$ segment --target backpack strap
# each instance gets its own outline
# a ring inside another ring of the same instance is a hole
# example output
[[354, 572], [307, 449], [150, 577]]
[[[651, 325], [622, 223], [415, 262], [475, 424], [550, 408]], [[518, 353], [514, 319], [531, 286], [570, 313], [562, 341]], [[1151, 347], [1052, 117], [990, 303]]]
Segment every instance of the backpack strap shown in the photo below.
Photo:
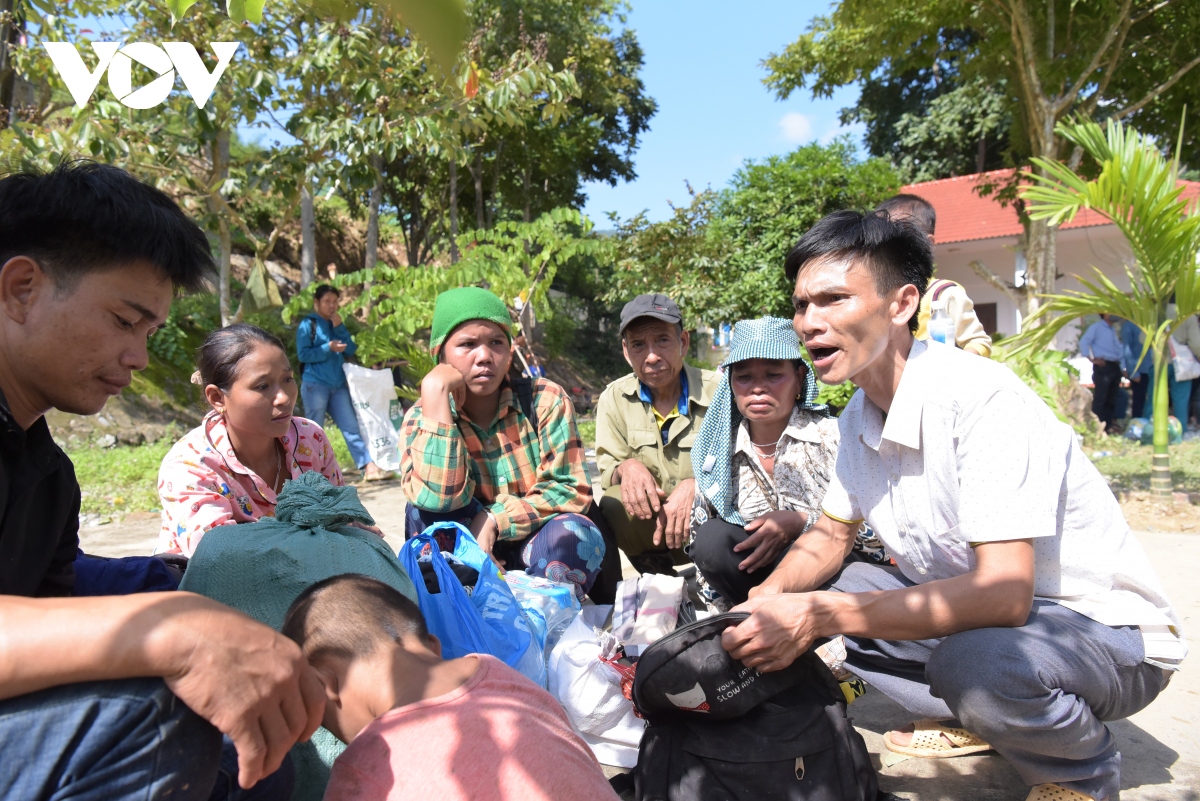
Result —
[[530, 422], [535, 433], [539, 432], [540, 422], [533, 401], [533, 379], [523, 376], [517, 378], [510, 378], [510, 383], [522, 410]]
[[945, 279], [939, 279], [934, 282], [933, 292], [931, 296], [931, 300], [937, 300], [944, 291], [949, 288], [954, 286], [958, 286], [957, 282]]

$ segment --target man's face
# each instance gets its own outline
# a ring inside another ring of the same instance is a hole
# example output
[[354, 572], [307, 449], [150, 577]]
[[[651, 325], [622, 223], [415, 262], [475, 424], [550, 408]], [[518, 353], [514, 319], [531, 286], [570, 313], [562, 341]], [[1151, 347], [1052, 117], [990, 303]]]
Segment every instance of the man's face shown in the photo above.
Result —
[[463, 324], [452, 331], [443, 344], [441, 352], [443, 360], [459, 371], [463, 376], [468, 392], [482, 396], [488, 396], [497, 392], [509, 369], [512, 358], [510, 343], [507, 335], [500, 326], [489, 321], [475, 320]]
[[68, 291], [60, 291], [37, 263], [24, 257], [13, 258], [2, 269], [23, 277], [5, 282], [4, 314], [6, 358], [13, 371], [16, 390], [25, 394], [28, 404], [37, 409], [55, 408], [84, 416], [100, 412], [108, 398], [117, 394], [131, 382], [132, 372], [144, 369], [148, 362], [147, 339], [166, 320], [173, 294], [172, 282], [161, 270], [147, 262], [136, 262], [82, 275]]
[[317, 314], [327, 319], [331, 319], [337, 311], [339, 307], [340, 296], [335, 292], [328, 292], [313, 304]]
[[905, 288], [899, 288], [880, 296], [870, 269], [862, 260], [842, 257], [826, 257], [806, 264], [798, 274], [793, 299], [794, 310], [793, 326], [809, 353], [818, 378], [824, 383], [834, 385], [855, 380], [858, 375], [873, 364], [886, 350], [890, 334], [898, 316], [903, 313], [900, 300]]
[[688, 332], [680, 330], [678, 325], [650, 318], [636, 321], [627, 328], [621, 341], [625, 358], [641, 381], [653, 390], [662, 390], [677, 382], [690, 341]]

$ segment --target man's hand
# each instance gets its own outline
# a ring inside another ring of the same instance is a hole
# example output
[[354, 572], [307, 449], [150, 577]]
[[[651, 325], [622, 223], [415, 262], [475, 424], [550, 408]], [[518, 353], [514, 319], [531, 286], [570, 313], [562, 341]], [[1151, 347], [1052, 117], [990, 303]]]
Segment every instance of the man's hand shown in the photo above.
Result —
[[734, 552], [753, 551], [739, 565], [739, 569], [751, 573], [758, 569], [771, 567], [781, 553], [785, 550], [798, 538], [807, 522], [807, 515], [802, 512], [782, 510], [769, 512], [749, 522], [745, 527], [750, 536], [733, 548]]
[[728, 628], [722, 634], [722, 644], [732, 657], [741, 661], [748, 667], [755, 667], [764, 672], [780, 670], [788, 666], [807, 650], [815, 638], [823, 635], [816, 629], [814, 598], [824, 593], [796, 593], [771, 595], [755, 597], [736, 607], [731, 611], [750, 612], [750, 617], [737, 626]]
[[695, 479], [686, 479], [678, 484], [662, 506], [657, 516], [656, 527], [653, 537], [654, 546], [662, 545], [664, 538], [668, 548], [673, 549], [681, 548], [686, 542], [690, 526], [691, 511], [695, 497], [696, 487]]
[[[662, 501], [667, 496], [658, 486], [653, 476], [645, 465], [633, 459], [627, 459], [619, 465], [615, 472], [620, 484], [623, 504], [628, 514], [632, 517], [648, 521], [658, 515], [662, 507]], [[656, 545], [660, 539], [656, 528]]]
[[346, 343], [339, 340], [330, 340], [329, 345], [330, 351], [334, 353], [340, 353], [344, 352], [347, 346]]
[[163, 678], [170, 689], [194, 711], [232, 739], [238, 751], [240, 787], [247, 789], [278, 769], [294, 742], [307, 740], [321, 723], [326, 699], [322, 681], [304, 659], [295, 643], [269, 628], [232, 609], [199, 596], [179, 596], [161, 635], [172, 641], [168, 646], [178, 658]]
[[331, 322], [333, 327], [337, 327], [342, 325], [342, 319], [338, 313], [334, 312], [331, 318]]

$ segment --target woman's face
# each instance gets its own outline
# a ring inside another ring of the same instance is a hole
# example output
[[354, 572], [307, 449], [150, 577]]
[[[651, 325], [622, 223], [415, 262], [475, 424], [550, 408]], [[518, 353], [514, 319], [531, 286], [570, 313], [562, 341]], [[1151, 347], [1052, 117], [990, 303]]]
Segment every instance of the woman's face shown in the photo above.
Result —
[[799, 370], [790, 361], [766, 359], [748, 359], [729, 366], [731, 386], [738, 409], [746, 419], [756, 422], [771, 423], [786, 419], [790, 416], [797, 396], [802, 390], [802, 366]]
[[498, 391], [511, 365], [512, 355], [508, 336], [500, 326], [489, 321], [475, 320], [463, 324], [453, 330], [446, 339], [441, 351], [443, 361], [458, 370], [462, 375], [468, 392], [481, 396], [488, 396]]
[[224, 392], [214, 385], [206, 386], [206, 396], [213, 408], [222, 413], [229, 429], [251, 436], [268, 435], [274, 439], [287, 434], [297, 396], [298, 390], [291, 366], [284, 352], [274, 345], [260, 343], [237, 364], [235, 377], [228, 391]]

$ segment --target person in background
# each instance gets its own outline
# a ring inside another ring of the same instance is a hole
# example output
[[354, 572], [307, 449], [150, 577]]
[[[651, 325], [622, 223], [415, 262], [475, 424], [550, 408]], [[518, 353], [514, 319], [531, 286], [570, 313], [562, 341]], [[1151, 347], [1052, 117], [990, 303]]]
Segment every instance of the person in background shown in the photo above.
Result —
[[702, 597], [714, 611], [724, 612], [747, 599], [750, 589], [764, 581], [791, 544], [816, 521], [834, 466], [839, 440], [837, 420], [815, 402], [817, 388], [789, 319], [767, 317], [739, 322], [734, 326], [730, 353], [722, 364], [724, 371], [691, 453], [697, 484], [688, 552], [698, 569]]
[[242, 322], [211, 332], [197, 352], [198, 371], [192, 380], [201, 385], [211, 410], [198, 427], [186, 434], [164, 457], [159, 474], [158, 489], [162, 511], [162, 524], [157, 552], [181, 554], [191, 557], [204, 534], [215, 526], [251, 522], [272, 514], [284, 482], [312, 469], [320, 472], [336, 487], [344, 482], [327, 435], [318, 424], [293, 414], [297, 393], [295, 378], [282, 342], [270, 333]]
[[[934, 301], [944, 302], [947, 312], [954, 323], [955, 345], [968, 352], [986, 357], [990, 357], [992, 341], [975, 313], [973, 302], [961, 285], [946, 279], [933, 279], [922, 297], [919, 311], [916, 338], [923, 341], [929, 338], [928, 325], [932, 312]], [[936, 212], [932, 204], [917, 195], [900, 193], [880, 204], [877, 210], [884, 212], [894, 219], [906, 219], [920, 230], [933, 246], [936, 226]]]
[[1121, 322], [1120, 337], [1124, 352], [1124, 362], [1129, 377], [1132, 398], [1130, 417], [1135, 418], [1148, 418], [1152, 415], [1154, 354], [1152, 350], [1147, 352], [1143, 359], [1142, 354], [1144, 343], [1144, 333], [1131, 321], [1125, 320]]
[[[1191, 399], [1195, 392], [1196, 379], [1181, 381], [1176, 380], [1173, 365], [1169, 368], [1168, 377], [1169, 391], [1173, 413], [1179, 421], [1183, 432], [1187, 433], [1190, 413], [1189, 408]], [[1191, 315], [1178, 324], [1172, 334], [1172, 338], [1181, 346], [1188, 348], [1196, 358], [1200, 360], [1200, 316]], [[1173, 295], [1168, 306], [1168, 316], [1174, 318], [1177, 313]]]
[[540, 376], [532, 382], [529, 409], [525, 409], [508, 376], [512, 360], [510, 315], [502, 299], [480, 287], [465, 287], [442, 292], [435, 301], [430, 345], [439, 362], [422, 380], [420, 400], [406, 413], [401, 430], [401, 485], [409, 502], [405, 536], [411, 538], [435, 522], [454, 521], [468, 527], [481, 547], [503, 566], [573, 584], [578, 597], [589, 591], [599, 574], [606, 551], [602, 534], [586, 516], [593, 498], [572, 403], [562, 387]]
[[598, 401], [596, 415], [596, 457], [604, 493], [599, 507], [614, 531], [618, 546], [641, 573], [673, 573], [673, 565], [689, 561], [683, 550], [688, 534], [696, 487], [690, 452], [718, 383], [717, 374], [685, 364], [690, 341], [677, 305], [664, 294], [644, 294], [633, 299], [622, 309], [620, 331], [623, 353], [634, 372], [607, 386]]
[[317, 287], [314, 294], [314, 311], [301, 320], [296, 333], [296, 349], [302, 368], [301, 394], [305, 412], [318, 426], [322, 426], [327, 412], [339, 428], [357, 468], [362, 471], [365, 481], [376, 481], [394, 478], [394, 473], [382, 470], [371, 459], [366, 445], [362, 438], [343, 367], [345, 357], [353, 355], [358, 349], [337, 311], [340, 298], [338, 290], [326, 283]]
[[1124, 349], [1112, 325], [1109, 314], [1101, 314], [1100, 319], [1090, 325], [1078, 342], [1079, 353], [1090, 360], [1093, 365], [1093, 393], [1092, 410], [1105, 426], [1105, 432], [1110, 434], [1119, 433], [1120, 429], [1116, 422], [1117, 417], [1116, 402], [1121, 379], [1125, 372]]
[[417, 605], [393, 588], [367, 576], [341, 574], [314, 584], [297, 597], [287, 614], [281, 631], [297, 643], [324, 683], [327, 700], [323, 725], [349, 746], [334, 763], [324, 797], [325, 801], [411, 801], [418, 798], [442, 801], [555, 801], [562, 799], [617, 801], [599, 764], [573, 728], [558, 702], [542, 688], [492, 656], [476, 654], [443, 661], [440, 641], [430, 633]]
[[88, 801], [143, 801], [149, 799], [245, 801], [250, 786], [258, 799], [290, 799], [293, 787], [288, 749], [319, 727], [325, 703], [321, 683], [294, 642], [220, 603], [187, 592], [150, 592], [124, 596], [72, 597], [81, 493], [70, 459], [53, 441], [44, 416], [51, 408], [78, 415], [95, 415], [148, 364], [148, 339], [166, 320], [176, 291], [198, 291], [217, 278], [207, 236], [169, 196], [114, 167], [83, 161], [65, 162], [49, 173], [19, 172], [0, 179], [0, 492], [0, 748], [6, 769], [0, 770], [0, 798]]

